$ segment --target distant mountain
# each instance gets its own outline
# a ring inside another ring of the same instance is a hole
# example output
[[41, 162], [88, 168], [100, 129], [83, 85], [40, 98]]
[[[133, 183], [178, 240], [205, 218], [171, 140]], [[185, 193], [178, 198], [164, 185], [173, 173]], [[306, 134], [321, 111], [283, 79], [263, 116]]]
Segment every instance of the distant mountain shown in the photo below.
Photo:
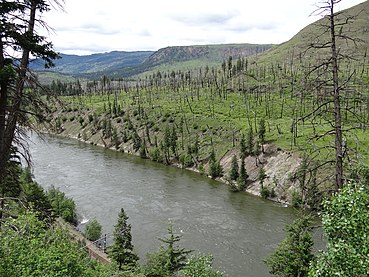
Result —
[[[59, 73], [67, 74], [76, 76], [94, 74], [102, 72], [111, 72], [138, 65], [144, 62], [150, 55], [154, 53], [153, 51], [136, 51], [132, 52], [118, 51], [113, 51], [106, 53], [101, 53], [81, 56], [77, 55], [60, 54], [61, 58], [55, 61], [55, 65], [56, 66], [46, 71], [51, 71]], [[31, 69], [38, 71], [45, 71], [42, 62], [37, 60], [31, 63]]]
[[[327, 16], [305, 27], [292, 38], [288, 41], [272, 48], [258, 57], [258, 62], [274, 62], [278, 63], [289, 62], [293, 59], [295, 60], [299, 59], [307, 61], [312, 61], [322, 55], [322, 49], [314, 49], [311, 45], [321, 44], [329, 41], [330, 34], [327, 27], [329, 23]], [[336, 18], [336, 30], [337, 34], [341, 34], [349, 39], [342, 38], [337, 40], [339, 50], [341, 54], [357, 58], [361, 58], [366, 55], [369, 43], [369, 0], [341, 12]]]
[[271, 48], [273, 45], [239, 44], [226, 44], [222, 45], [184, 46], [166, 47], [155, 52], [151, 51], [124, 52], [118, 51], [82, 56], [61, 54], [62, 58], [55, 61], [55, 67], [47, 70], [44, 69], [42, 63], [37, 61], [31, 64], [31, 69], [41, 72], [52, 72], [66, 74], [76, 77], [95, 78], [99, 78], [103, 75], [115, 77], [127, 77], [143, 73], [147, 71], [170, 66], [179, 69], [187, 68], [185, 69], [197, 68], [207, 65], [219, 65], [223, 60], [228, 59], [231, 55], [234, 59], [241, 57], [258, 54]]
[[153, 66], [164, 64], [170, 64], [176, 62], [181, 62], [191, 60], [200, 60], [219, 63], [226, 59], [226, 60], [231, 56], [235, 59], [239, 57], [244, 57], [261, 53], [271, 48], [272, 45], [244, 44], [222, 44], [220, 45], [213, 45], [181, 46], [169, 47], [163, 48], [157, 51], [150, 56], [145, 62], [146, 65]]

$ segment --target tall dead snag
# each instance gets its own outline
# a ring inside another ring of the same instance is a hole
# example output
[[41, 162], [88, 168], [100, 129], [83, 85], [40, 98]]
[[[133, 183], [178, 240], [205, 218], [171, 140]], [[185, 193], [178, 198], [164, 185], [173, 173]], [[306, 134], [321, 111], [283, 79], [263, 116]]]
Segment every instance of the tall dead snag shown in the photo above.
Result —
[[[340, 71], [340, 65], [351, 62], [353, 58], [347, 51], [349, 43], [354, 49], [359, 40], [349, 37], [351, 23], [352, 24], [357, 15], [352, 15], [345, 11], [335, 13], [335, 7], [343, 0], [324, 0], [313, 14], [322, 15], [324, 18], [316, 22], [314, 30], [316, 32], [313, 41], [306, 52], [312, 51], [311, 57], [320, 59], [313, 67], [308, 70], [307, 77], [312, 83], [310, 87], [315, 89], [317, 94], [317, 98], [320, 102], [315, 109], [307, 115], [299, 119], [303, 121], [307, 118], [310, 118], [314, 126], [317, 119], [324, 119], [332, 129], [324, 130], [323, 134], [315, 135], [316, 140], [328, 135], [335, 135], [333, 148], [335, 153], [333, 162], [335, 169], [335, 185], [337, 190], [342, 188], [345, 180], [343, 163], [344, 159], [344, 152], [343, 133], [347, 130], [351, 129], [355, 126], [349, 126], [349, 128], [343, 128], [341, 100], [341, 92], [349, 87], [355, 68], [347, 76], [343, 76]], [[355, 113], [352, 107], [346, 107], [356, 120], [360, 120], [360, 115]], [[345, 43], [346, 47], [342, 47]]]

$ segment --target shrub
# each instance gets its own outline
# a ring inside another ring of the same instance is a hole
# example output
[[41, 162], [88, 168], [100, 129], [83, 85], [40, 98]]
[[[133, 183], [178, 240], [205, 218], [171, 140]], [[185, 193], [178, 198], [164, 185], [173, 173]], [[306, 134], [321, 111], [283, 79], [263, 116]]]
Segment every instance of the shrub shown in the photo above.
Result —
[[260, 193], [260, 194], [262, 198], [267, 199], [269, 196], [270, 198], [271, 193], [270, 193], [269, 189], [264, 186], [261, 186]]
[[293, 207], [301, 207], [302, 203], [302, 199], [300, 193], [296, 191], [295, 190], [292, 194], [292, 196], [291, 203]]
[[179, 159], [182, 166], [185, 167], [191, 167], [193, 165], [193, 161], [191, 155], [185, 153], [180, 155], [180, 159]]
[[102, 231], [102, 227], [100, 223], [95, 219], [92, 219], [94, 220], [88, 222], [85, 227], [85, 231], [84, 233], [86, 238], [92, 241], [96, 241], [97, 240], [101, 237]]

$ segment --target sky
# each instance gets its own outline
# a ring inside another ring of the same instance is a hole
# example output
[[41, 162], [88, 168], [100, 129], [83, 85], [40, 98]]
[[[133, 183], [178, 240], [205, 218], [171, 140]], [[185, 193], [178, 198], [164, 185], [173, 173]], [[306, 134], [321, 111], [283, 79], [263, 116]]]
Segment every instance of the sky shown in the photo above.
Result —
[[[237, 43], [278, 44], [288, 40], [304, 27], [321, 17], [312, 15], [320, 1], [316, 0], [172, 0], [69, 0], [65, 0], [63, 11], [56, 7], [42, 16], [52, 30], [46, 34], [53, 43], [56, 50], [61, 53], [83, 55], [115, 51], [135, 51], [150, 50], [155, 51], [161, 48], [172, 46], [215, 44]], [[338, 10], [348, 8], [365, 1], [363, 0], [344, 0], [337, 6]]]

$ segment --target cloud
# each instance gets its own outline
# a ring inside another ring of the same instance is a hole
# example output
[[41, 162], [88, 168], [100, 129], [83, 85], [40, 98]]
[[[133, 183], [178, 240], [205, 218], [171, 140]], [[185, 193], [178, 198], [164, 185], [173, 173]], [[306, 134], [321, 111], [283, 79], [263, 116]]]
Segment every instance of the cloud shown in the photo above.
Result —
[[[316, 19], [308, 16], [314, 9], [314, 4], [319, 0], [286, 0], [282, 1], [270, 0], [257, 1], [251, 0], [229, 0], [225, 1], [203, 0], [172, 1], [168, 0], [138, 0], [132, 1], [110, 0], [106, 1], [90, 0], [70, 0], [65, 2], [65, 12], [53, 10], [45, 14], [45, 20], [56, 32], [47, 35], [55, 46], [57, 51], [68, 51], [68, 53], [95, 52], [103, 52], [115, 50], [155, 50], [169, 46], [218, 43], [280, 43], [289, 39], [301, 29]], [[342, 4], [353, 5], [364, 0], [352, 0], [350, 1], [342, 1]]]
[[199, 14], [201, 13], [195, 14], [182, 14], [172, 15], [171, 18], [174, 22], [175, 21], [179, 22], [188, 26], [192, 26], [201, 25], [199, 26], [208, 25], [221, 25], [226, 24], [233, 18], [238, 15], [238, 12], [226, 12], [224, 13], [211, 13]]

